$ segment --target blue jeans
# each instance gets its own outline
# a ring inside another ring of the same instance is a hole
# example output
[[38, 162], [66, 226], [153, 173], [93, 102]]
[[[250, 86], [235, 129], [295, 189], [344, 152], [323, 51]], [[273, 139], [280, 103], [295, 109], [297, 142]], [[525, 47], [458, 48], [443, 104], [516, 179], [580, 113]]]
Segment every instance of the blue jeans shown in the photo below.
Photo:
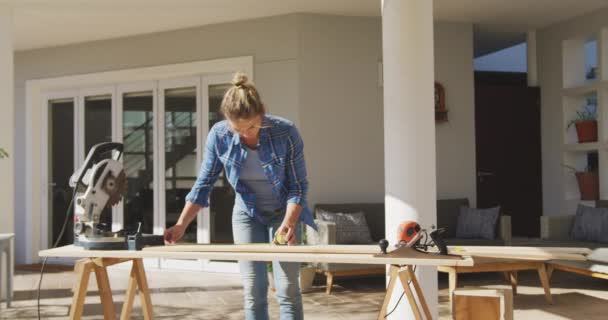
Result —
[[[240, 272], [243, 280], [245, 320], [269, 320], [267, 299], [268, 293], [267, 262], [253, 261], [239, 261]], [[303, 320], [302, 298], [299, 286], [299, 275], [300, 263], [272, 261], [272, 266], [277, 298], [280, 306], [280, 320]], [[268, 243], [272, 241], [274, 234], [281, 224], [284, 217], [284, 212], [263, 212], [264, 216], [270, 224], [266, 225], [251, 217], [241, 209], [235, 207], [232, 218], [234, 244], [259, 243]], [[296, 224], [296, 241], [301, 244], [301, 234], [300, 225]]]

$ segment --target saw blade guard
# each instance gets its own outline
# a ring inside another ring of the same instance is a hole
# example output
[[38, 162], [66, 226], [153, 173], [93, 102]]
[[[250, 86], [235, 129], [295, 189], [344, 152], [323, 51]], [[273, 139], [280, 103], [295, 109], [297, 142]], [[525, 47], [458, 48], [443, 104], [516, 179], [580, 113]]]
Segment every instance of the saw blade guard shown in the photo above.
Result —
[[[79, 170], [75, 172], [71, 179], [71, 183], [76, 188], [75, 205], [74, 232], [77, 237], [82, 238], [82, 236], [90, 238], [103, 237], [104, 235], [97, 230], [97, 226], [101, 220], [101, 215], [104, 209], [111, 207], [119, 203], [126, 194], [127, 188], [127, 180], [122, 163], [118, 160], [122, 151], [122, 144], [118, 143], [104, 143], [93, 147], [89, 153], [83, 165]], [[112, 158], [103, 158], [103, 155], [110, 155], [113, 154]], [[115, 149], [119, 153], [114, 153]]]

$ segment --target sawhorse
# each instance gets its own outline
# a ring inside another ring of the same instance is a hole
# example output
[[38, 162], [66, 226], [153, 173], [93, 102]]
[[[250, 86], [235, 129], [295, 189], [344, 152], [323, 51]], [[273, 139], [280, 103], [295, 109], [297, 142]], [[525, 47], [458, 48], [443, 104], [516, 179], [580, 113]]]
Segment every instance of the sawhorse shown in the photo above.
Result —
[[125, 320], [130, 319], [135, 294], [138, 288], [144, 319], [149, 320], [153, 319], [151, 299], [142, 259], [137, 258], [133, 259], [129, 258], [85, 258], [77, 261], [75, 265], [75, 271], [77, 275], [77, 280], [73, 290], [74, 294], [69, 319], [77, 320], [81, 318], [83, 312], [88, 283], [91, 272], [95, 273], [104, 316], [105, 320], [116, 319], [116, 313], [113, 300], [108, 276], [107, 267], [116, 264], [132, 261], [132, 266], [131, 270], [124, 302], [121, 313], [120, 319]]

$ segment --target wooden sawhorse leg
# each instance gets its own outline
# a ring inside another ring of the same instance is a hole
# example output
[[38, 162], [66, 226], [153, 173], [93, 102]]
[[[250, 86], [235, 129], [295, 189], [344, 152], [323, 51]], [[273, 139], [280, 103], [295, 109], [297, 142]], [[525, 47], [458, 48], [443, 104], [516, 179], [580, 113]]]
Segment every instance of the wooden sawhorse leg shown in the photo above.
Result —
[[550, 304], [553, 304], [552, 296], [550, 290], [550, 278], [547, 271], [545, 263], [541, 263], [538, 268], [537, 271], [538, 272], [541, 284], [543, 287], [546, 301]]
[[132, 261], [133, 265], [131, 271], [125, 300], [121, 314], [121, 320], [130, 319], [133, 301], [136, 290], [139, 288], [144, 319], [149, 320], [153, 319], [152, 307], [149, 290], [142, 259], [92, 258], [83, 259], [76, 261], [75, 270], [77, 274], [77, 280], [73, 290], [74, 294], [70, 314], [70, 319], [76, 320], [81, 318], [83, 312], [85, 299], [89, 280], [91, 272], [95, 273], [97, 283], [105, 320], [112, 320], [116, 319], [116, 314], [107, 271], [107, 267], [116, 264], [128, 261]]
[[[389, 282], [383, 304], [380, 312], [378, 316], [378, 320], [383, 320], [385, 318], [390, 300], [396, 283], [400, 280], [414, 315], [417, 320], [424, 320], [422, 319], [432, 320], [431, 314], [413, 269], [411, 265], [403, 266], [397, 266], [391, 265], [389, 272]], [[424, 319], [423, 317], [420, 308], [421, 307], [424, 314]], [[412, 289], [411, 285], [413, 285], [414, 291]], [[418, 301], [415, 300], [417, 296]]]
[[149, 290], [142, 259], [134, 259], [130, 275], [124, 304], [122, 310], [120, 319], [125, 320], [130, 319], [131, 310], [136, 290], [139, 288], [139, 292], [144, 319], [149, 320], [153, 319], [152, 305]]

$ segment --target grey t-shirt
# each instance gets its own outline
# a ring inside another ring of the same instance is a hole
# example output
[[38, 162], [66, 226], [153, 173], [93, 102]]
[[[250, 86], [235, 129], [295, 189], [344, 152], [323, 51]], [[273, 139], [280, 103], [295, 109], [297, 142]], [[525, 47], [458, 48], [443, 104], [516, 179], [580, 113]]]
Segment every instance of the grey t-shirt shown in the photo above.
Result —
[[240, 173], [239, 180], [245, 184], [255, 195], [256, 199], [256, 209], [263, 211], [274, 211], [281, 208], [281, 205], [272, 192], [272, 186], [265, 176], [257, 150], [246, 148], [247, 152], [247, 155]]

